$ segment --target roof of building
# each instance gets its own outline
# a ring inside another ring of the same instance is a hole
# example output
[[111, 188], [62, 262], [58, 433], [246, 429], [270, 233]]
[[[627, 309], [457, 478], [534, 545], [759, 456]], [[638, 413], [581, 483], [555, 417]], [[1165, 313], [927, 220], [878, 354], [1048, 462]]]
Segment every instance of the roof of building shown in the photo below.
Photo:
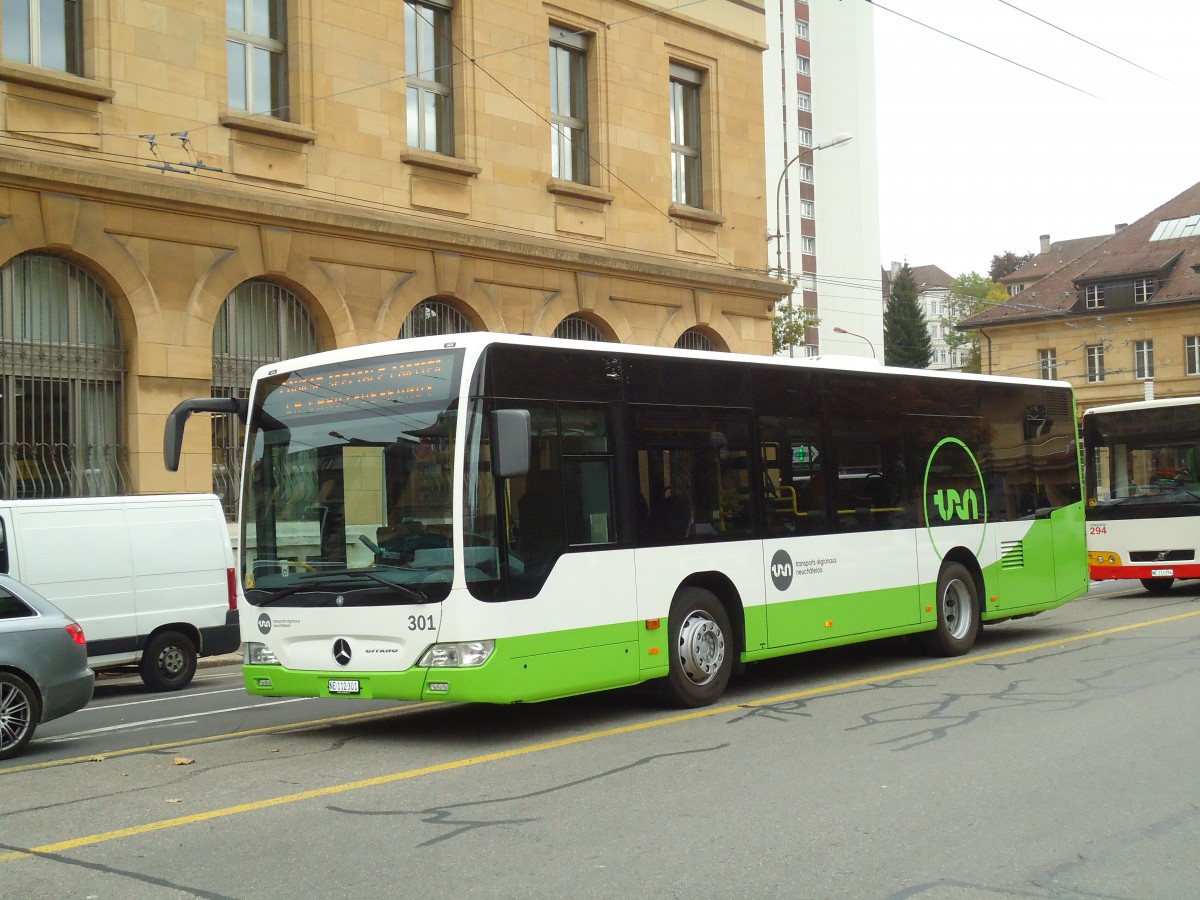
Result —
[[1111, 234], [1063, 240], [1050, 243], [1047, 251], [1033, 256], [1010, 274], [1000, 278], [999, 282], [1006, 285], [1037, 281], [1076, 259], [1083, 253], [1112, 236]]
[[919, 293], [931, 290], [952, 288], [953, 278], [936, 265], [923, 265], [910, 268]]
[[1087, 284], [1153, 275], [1158, 282], [1156, 291], [1148, 303], [1138, 304], [1141, 309], [1186, 301], [1200, 301], [1200, 233], [1168, 239], [1151, 240], [1161, 222], [1200, 215], [1200, 186], [1199, 182], [1119, 232], [1108, 236], [1004, 303], [991, 307], [964, 320], [960, 325], [967, 328], [1048, 318], [1064, 317], [1079, 312], [1080, 288]]

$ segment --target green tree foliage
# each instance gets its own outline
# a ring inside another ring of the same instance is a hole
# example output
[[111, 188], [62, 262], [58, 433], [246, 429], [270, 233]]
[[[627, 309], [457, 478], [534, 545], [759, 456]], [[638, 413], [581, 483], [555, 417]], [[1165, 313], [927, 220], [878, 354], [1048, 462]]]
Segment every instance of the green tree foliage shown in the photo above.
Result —
[[815, 311], [807, 308], [796, 298], [788, 298], [778, 304], [772, 322], [772, 332], [773, 352], [777, 354], [805, 344], [805, 334], [806, 330], [819, 324], [819, 319]]
[[988, 275], [991, 281], [997, 281], [1013, 272], [1034, 256], [1031, 252], [1022, 255], [1018, 255], [1011, 251], [1004, 252], [993, 256]]
[[954, 327], [961, 321], [988, 307], [1005, 302], [1009, 298], [1006, 289], [987, 277], [973, 271], [961, 275], [954, 279], [948, 299], [947, 314], [940, 320], [944, 326], [945, 341], [950, 350], [969, 349], [969, 354], [962, 367], [962, 371], [981, 372], [981, 358], [979, 336], [977, 331], [959, 332]]
[[928, 368], [932, 359], [932, 344], [925, 316], [918, 299], [918, 292], [912, 271], [906, 262], [892, 283], [890, 294], [886, 304], [883, 319], [885, 364], [913, 368]]

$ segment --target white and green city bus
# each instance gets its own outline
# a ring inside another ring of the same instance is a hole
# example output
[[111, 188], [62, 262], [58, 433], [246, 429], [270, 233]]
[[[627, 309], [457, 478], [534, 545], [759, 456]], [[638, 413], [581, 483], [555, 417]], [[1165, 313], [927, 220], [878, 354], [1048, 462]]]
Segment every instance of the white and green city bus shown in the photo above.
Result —
[[1067, 383], [902, 370], [826, 360], [793, 360], [477, 333], [347, 347], [259, 369], [248, 400], [186, 400], [170, 417], [164, 442], [168, 468], [177, 466], [183, 425], [192, 412], [238, 412], [248, 423], [240, 507], [240, 602], [246, 685], [251, 694], [500, 702], [536, 701], [660, 679], [671, 701], [689, 707], [714, 702], [737, 664], [886, 636], [918, 634], [931, 653], [956, 656], [971, 649], [982, 623], [1032, 615], [1082, 595], [1089, 585], [1073, 397]]

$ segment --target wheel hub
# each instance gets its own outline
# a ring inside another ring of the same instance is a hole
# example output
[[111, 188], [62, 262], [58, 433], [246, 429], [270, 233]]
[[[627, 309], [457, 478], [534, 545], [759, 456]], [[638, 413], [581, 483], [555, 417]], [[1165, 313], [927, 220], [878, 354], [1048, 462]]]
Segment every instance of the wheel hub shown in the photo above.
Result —
[[702, 611], [693, 611], [685, 619], [679, 631], [678, 654], [682, 670], [690, 681], [699, 686], [707, 684], [715, 678], [720, 670], [725, 656], [724, 636], [714, 620]]

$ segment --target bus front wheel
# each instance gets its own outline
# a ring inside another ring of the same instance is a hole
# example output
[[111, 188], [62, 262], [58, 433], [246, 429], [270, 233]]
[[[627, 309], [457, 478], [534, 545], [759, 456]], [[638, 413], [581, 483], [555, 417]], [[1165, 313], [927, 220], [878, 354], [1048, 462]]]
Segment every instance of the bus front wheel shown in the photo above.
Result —
[[1155, 578], [1150, 578], [1140, 579], [1142, 586], [1151, 593], [1156, 594], [1163, 594], [1168, 592], [1171, 588], [1174, 582], [1174, 578], [1166, 577], [1159, 577]]
[[937, 612], [937, 625], [934, 630], [921, 635], [923, 646], [930, 654], [940, 656], [958, 656], [967, 653], [974, 644], [980, 627], [980, 618], [978, 594], [976, 584], [970, 572], [962, 564], [950, 562], [943, 567], [938, 579], [936, 604]]
[[670, 659], [669, 672], [663, 684], [666, 699], [675, 706], [694, 708], [710, 705], [720, 697], [728, 683], [736, 650], [728, 616], [724, 607], [711, 592], [698, 588], [684, 588], [678, 592], [671, 604], [668, 621], [668, 634]]

